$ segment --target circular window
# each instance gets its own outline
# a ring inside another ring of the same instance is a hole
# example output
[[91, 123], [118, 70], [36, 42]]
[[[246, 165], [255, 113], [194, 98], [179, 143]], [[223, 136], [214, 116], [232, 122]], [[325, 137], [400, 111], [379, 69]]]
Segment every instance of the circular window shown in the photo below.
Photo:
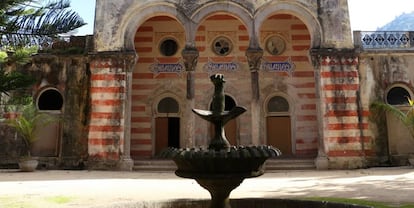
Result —
[[46, 90], [45, 90], [39, 95], [37, 104], [39, 110], [61, 110], [63, 106], [63, 98], [61, 94], [58, 90], [54, 89], [48, 89]]
[[212, 48], [214, 53], [221, 56], [225, 56], [231, 53], [232, 49], [232, 44], [230, 40], [228, 38], [224, 37], [218, 37], [213, 41], [213, 45]]
[[160, 45], [160, 51], [162, 55], [167, 56], [172, 56], [176, 54], [178, 50], [178, 46], [177, 42], [173, 39], [166, 39], [162, 41]]
[[410, 98], [411, 100], [411, 96], [410, 94], [405, 88], [398, 86], [391, 88], [388, 92], [386, 98], [387, 103], [391, 105], [406, 105], [409, 103], [407, 98]]
[[284, 98], [280, 96], [275, 96], [270, 99], [267, 106], [268, 112], [275, 112], [273, 113], [279, 112], [277, 113], [284, 112], [288, 112], [289, 110], [289, 105], [288, 101]]
[[266, 42], [266, 49], [268, 52], [269, 53], [273, 55], [277, 55], [282, 54], [285, 50], [286, 44], [285, 46], [285, 41], [279, 36], [273, 36], [269, 38], [268, 38]]

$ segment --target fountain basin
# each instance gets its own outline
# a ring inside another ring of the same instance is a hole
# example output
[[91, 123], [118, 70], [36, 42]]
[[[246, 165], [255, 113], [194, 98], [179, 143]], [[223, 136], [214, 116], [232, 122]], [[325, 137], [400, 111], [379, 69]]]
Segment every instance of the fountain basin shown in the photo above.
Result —
[[229, 196], [231, 192], [241, 184], [245, 178], [258, 177], [264, 173], [263, 163], [269, 158], [281, 155], [280, 150], [271, 146], [266, 146], [250, 146], [246, 147], [242, 146], [236, 147], [234, 146], [218, 150], [213, 149], [193, 148], [182, 149], [170, 148], [161, 154], [161, 157], [171, 158], [177, 165], [176, 175], [185, 178], [195, 179], [198, 184], [210, 192], [211, 196], [210, 208], [230, 208]]
[[[358, 205], [332, 202], [320, 201], [302, 200], [286, 199], [264, 198], [246, 198], [242, 199], [231, 199], [230, 202], [231, 206], [235, 208], [374, 208], [369, 206]], [[178, 200], [169, 201], [147, 202], [142, 202], [145, 204], [141, 207], [152, 208], [202, 208], [209, 208], [209, 200], [198, 200], [180, 199]]]
[[262, 145], [264, 146], [246, 146], [248, 147], [241, 146], [237, 147], [233, 146], [226, 150], [225, 149], [218, 151], [210, 149], [196, 148], [190, 148], [180, 149], [170, 148], [162, 153], [161, 157], [170, 158], [175, 162], [177, 166], [176, 175], [186, 178], [199, 179], [217, 179], [240, 178], [248, 178], [260, 176], [264, 173], [263, 164], [268, 158], [280, 156], [281, 152], [277, 149], [270, 146]]

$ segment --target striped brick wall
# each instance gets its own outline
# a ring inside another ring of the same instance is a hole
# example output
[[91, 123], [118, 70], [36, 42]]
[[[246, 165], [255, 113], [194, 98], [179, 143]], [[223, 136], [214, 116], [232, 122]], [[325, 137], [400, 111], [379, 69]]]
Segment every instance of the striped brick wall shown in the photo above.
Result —
[[293, 102], [291, 107], [293, 110], [290, 116], [292, 120], [292, 142], [295, 155], [308, 157], [316, 155], [318, 146], [318, 126], [316, 102], [316, 89], [314, 69], [308, 56], [308, 52], [310, 48], [311, 37], [305, 24], [296, 17], [288, 14], [277, 14], [268, 18], [263, 24], [261, 31], [261, 42], [263, 47], [266, 40], [269, 36], [278, 35], [284, 38], [286, 42], [286, 51], [277, 56], [272, 56], [266, 50], [263, 58], [267, 61], [282, 62], [290, 59], [295, 65], [295, 70], [291, 77], [288, 73], [282, 72], [261, 72], [260, 83], [262, 88], [267, 87], [273, 89], [266, 94], [261, 96], [270, 96], [276, 92], [281, 92], [287, 95]]
[[[359, 89], [358, 58], [354, 56], [345, 54], [336, 55], [332, 52], [333, 55], [323, 55], [319, 57], [320, 65], [320, 84], [319, 89], [321, 93], [321, 111], [323, 130], [323, 138], [325, 145], [325, 151], [330, 161], [331, 168], [355, 168], [364, 166], [364, 158], [373, 155], [372, 137], [368, 127], [368, 120], [369, 112], [367, 107], [362, 107], [358, 93]], [[352, 161], [344, 163], [343, 160]]]
[[[262, 107], [266, 98], [279, 91], [288, 94], [293, 101], [294, 112], [291, 116], [293, 123], [292, 128], [295, 153], [300, 156], [313, 156], [317, 154], [318, 128], [316, 106], [316, 91], [314, 70], [308, 56], [310, 45], [310, 34], [303, 22], [291, 15], [280, 14], [272, 16], [264, 22], [261, 31], [260, 43], [264, 49], [265, 40], [269, 35], [276, 34], [282, 35], [286, 40], [287, 45], [284, 53], [278, 56], [273, 56], [265, 52], [264, 58], [269, 61], [285, 61], [289, 59], [297, 66], [291, 77], [286, 73], [261, 71], [259, 79], [260, 83]], [[170, 57], [162, 57], [158, 50], [159, 43], [163, 36], [173, 37], [180, 43], [180, 52], [185, 44], [184, 29], [176, 20], [168, 17], [161, 16], [149, 19], [139, 27], [135, 37], [135, 47], [139, 58], [133, 74], [132, 94], [131, 131], [131, 155], [134, 159], [153, 156], [155, 127], [153, 123], [156, 116], [154, 107], [158, 98], [165, 93], [172, 93], [178, 97], [183, 111], [189, 111], [185, 95], [186, 83], [186, 74], [179, 74], [163, 73], [156, 75], [149, 71], [149, 67], [156, 60], [166, 63], [176, 63], [182, 58], [180, 53]], [[210, 101], [213, 89], [209, 79], [209, 74], [202, 68], [209, 60], [216, 62], [225, 62], [238, 61], [242, 67], [236, 72], [222, 72], [228, 81], [226, 85], [226, 92], [235, 100], [237, 104], [248, 108], [248, 111], [239, 118], [239, 128], [240, 144], [245, 145], [251, 144], [252, 121], [251, 106], [251, 90], [250, 73], [245, 54], [249, 44], [249, 38], [247, 30], [243, 23], [234, 17], [226, 14], [216, 14], [205, 19], [199, 26], [196, 33], [196, 46], [200, 54], [196, 71], [194, 72], [195, 82], [194, 108], [207, 109]], [[211, 45], [214, 39], [220, 35], [224, 35], [233, 41], [233, 51], [229, 56], [219, 57], [212, 52]], [[205, 144], [209, 134], [208, 125], [202, 120], [196, 117], [194, 133], [194, 144], [201, 145]], [[266, 142], [266, 134], [260, 134], [262, 143]], [[260, 119], [265, 120], [266, 115], [262, 114]], [[183, 114], [182, 119], [187, 119]], [[265, 133], [265, 128], [260, 131]], [[281, 85], [286, 86], [280, 89]]]
[[[185, 93], [178, 93], [176, 89], [186, 89], [186, 79], [185, 73], [180, 74], [168, 73], [155, 74], [150, 71], [150, 65], [158, 61], [161, 63], [178, 63], [181, 59], [181, 51], [184, 46], [184, 31], [181, 25], [175, 19], [165, 16], [156, 16], [148, 20], [138, 28], [135, 38], [135, 49], [139, 56], [138, 61], [133, 72], [131, 110], [131, 157], [134, 159], [153, 157], [155, 128], [153, 119], [157, 116], [154, 109], [155, 103], [161, 94], [169, 92], [185, 98]], [[179, 44], [178, 52], [174, 56], [166, 57], [161, 55], [159, 49], [159, 44], [165, 38], [174, 38]]]
[[103, 57], [95, 56], [90, 64], [91, 72], [91, 84], [90, 93], [91, 101], [89, 133], [88, 148], [89, 157], [91, 161], [110, 161], [114, 162], [118, 161], [123, 151], [124, 135], [124, 112], [123, 105], [125, 102], [125, 71], [126, 71], [123, 59], [116, 57]]

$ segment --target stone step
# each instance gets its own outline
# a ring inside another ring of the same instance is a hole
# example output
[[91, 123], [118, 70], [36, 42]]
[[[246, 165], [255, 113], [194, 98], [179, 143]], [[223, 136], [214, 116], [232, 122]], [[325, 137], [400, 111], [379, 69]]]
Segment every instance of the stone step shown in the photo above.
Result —
[[285, 170], [312, 170], [316, 169], [315, 162], [314, 164], [314, 159], [302, 158], [287, 158], [285, 159], [268, 159], [265, 164], [266, 171]]
[[171, 160], [165, 160], [153, 159], [149, 159], [147, 160], [135, 160], [133, 170], [136, 171], [174, 171], [176, 170], [176, 166], [174, 162]]
[[[289, 170], [309, 170], [316, 169], [314, 162], [314, 159], [292, 159], [268, 159], [265, 164], [266, 171]], [[175, 163], [171, 160], [147, 159], [149, 160], [135, 160], [133, 170], [136, 171], [175, 171], [176, 167]]]

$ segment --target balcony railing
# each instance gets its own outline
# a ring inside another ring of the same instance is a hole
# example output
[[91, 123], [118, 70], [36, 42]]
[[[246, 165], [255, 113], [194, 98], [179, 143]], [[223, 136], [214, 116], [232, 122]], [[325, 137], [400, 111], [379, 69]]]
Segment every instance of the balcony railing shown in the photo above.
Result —
[[355, 47], [359, 47], [363, 49], [414, 49], [414, 31], [354, 31], [354, 43]]

